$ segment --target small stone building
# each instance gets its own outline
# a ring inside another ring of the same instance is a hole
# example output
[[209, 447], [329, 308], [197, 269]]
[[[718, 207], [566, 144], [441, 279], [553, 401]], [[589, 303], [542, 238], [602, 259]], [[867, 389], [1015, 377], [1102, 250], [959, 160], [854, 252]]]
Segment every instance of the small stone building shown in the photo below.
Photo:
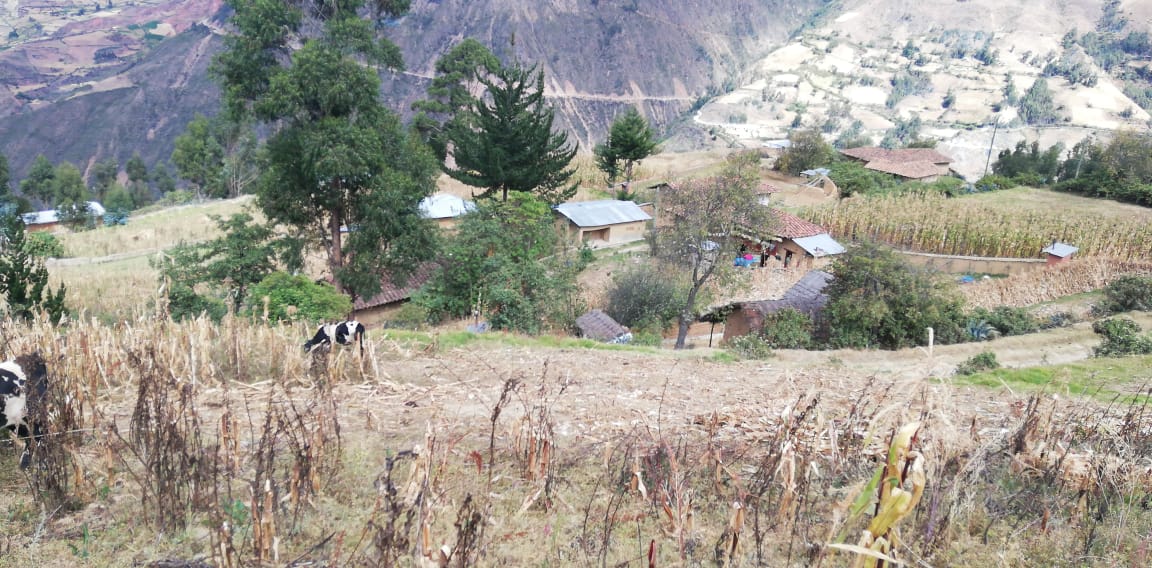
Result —
[[572, 238], [584, 242], [593, 247], [628, 243], [643, 240], [648, 223], [653, 218], [634, 202], [617, 200], [596, 200], [598, 201], [571, 202], [558, 205], [555, 209], [562, 219], [561, 223]]

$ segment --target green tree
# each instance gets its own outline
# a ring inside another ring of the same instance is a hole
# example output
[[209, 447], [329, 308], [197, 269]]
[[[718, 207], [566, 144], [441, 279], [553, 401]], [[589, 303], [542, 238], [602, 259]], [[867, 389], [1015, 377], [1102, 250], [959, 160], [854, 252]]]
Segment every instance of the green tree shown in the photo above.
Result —
[[291, 227], [323, 246], [337, 289], [363, 298], [379, 291], [382, 273], [403, 280], [415, 266], [433, 253], [434, 228], [419, 216], [418, 203], [434, 191], [438, 167], [435, 157], [417, 136], [407, 133], [396, 115], [381, 104], [378, 68], [402, 69], [399, 49], [386, 38], [378, 37], [372, 21], [359, 17], [360, 9], [374, 10], [379, 17], [396, 17], [407, 9], [408, 2], [391, 0], [366, 6], [364, 0], [352, 0], [317, 7], [306, 15], [292, 2], [273, 0], [237, 0], [232, 3], [237, 33], [226, 38], [226, 49], [215, 61], [214, 68], [223, 85], [230, 117], [252, 118], [276, 128], [266, 142], [263, 170], [257, 185], [257, 202], [270, 222]]
[[927, 343], [927, 328], [934, 328], [936, 341], [942, 344], [958, 342], [965, 338], [962, 324], [965, 320], [962, 300], [950, 284], [939, 279], [933, 274], [911, 266], [893, 250], [866, 242], [837, 257], [831, 268], [834, 278], [824, 291], [830, 297], [823, 314], [831, 347], [897, 349]]
[[140, 182], [147, 183], [149, 179], [149, 174], [147, 166], [141, 157], [139, 152], [135, 152], [125, 165], [125, 169], [129, 182], [136, 183]]
[[862, 121], [858, 120], [854, 120], [847, 129], [843, 130], [836, 138], [833, 143], [834, 148], [841, 149], [853, 148], [869, 146], [873, 143], [871, 137], [864, 134]]
[[[183, 243], [168, 250], [161, 260], [152, 264], [161, 272], [161, 277], [175, 287], [188, 288], [179, 294], [179, 300], [189, 304], [181, 309], [170, 296], [170, 300], [179, 313], [196, 314], [214, 301], [222, 299], [230, 303], [234, 312], [239, 313], [253, 287], [278, 269], [277, 258], [282, 251], [273, 231], [269, 226], [256, 223], [250, 214], [239, 213], [227, 218], [211, 216], [222, 236], [205, 242], [190, 244]], [[205, 287], [213, 293], [210, 298], [194, 292], [198, 287]]]
[[533, 192], [552, 204], [561, 203], [575, 194], [576, 184], [566, 185], [575, 172], [570, 164], [578, 149], [577, 144], [569, 145], [567, 133], [553, 130], [554, 110], [544, 102], [544, 72], [513, 65], [498, 69], [494, 78], [479, 78], [489, 94], [487, 100], [478, 100], [471, 106], [469, 123], [457, 125], [447, 136], [453, 147], [454, 167], [445, 166], [446, 174], [468, 185], [483, 189], [481, 197], [498, 196], [506, 202], [510, 192]]
[[895, 126], [887, 131], [880, 143], [880, 147], [887, 148], [924, 147], [934, 147], [934, 141], [928, 141], [921, 138], [922, 121], [917, 114], [907, 120], [897, 117], [895, 121]]
[[579, 292], [574, 279], [584, 265], [565, 249], [557, 234], [551, 210], [547, 203], [528, 193], [517, 192], [510, 195], [507, 203], [488, 200], [478, 203], [477, 210], [465, 216], [445, 245], [440, 270], [414, 299], [434, 318], [465, 317], [476, 311], [486, 315], [494, 328], [537, 334], [545, 328], [568, 329], [580, 312]]
[[264, 310], [264, 298], [268, 298], [268, 318], [273, 321], [330, 321], [346, 317], [352, 310], [352, 301], [332, 286], [324, 283], [318, 283], [303, 275], [291, 275], [285, 272], [273, 272], [251, 289], [253, 299], [245, 313], [254, 317], [262, 317]]
[[819, 129], [810, 129], [801, 131], [792, 131], [788, 137], [790, 144], [782, 153], [775, 163], [775, 169], [793, 175], [797, 175], [803, 171], [815, 168], [828, 166], [832, 160], [834, 153], [832, 148], [824, 139]]
[[211, 120], [197, 112], [194, 119], [187, 125], [185, 132], [176, 138], [171, 160], [181, 177], [191, 183], [199, 198], [212, 191], [219, 184], [224, 162], [224, 149], [214, 133]]
[[26, 196], [37, 200], [44, 204], [49, 205], [53, 204], [55, 199], [55, 166], [42, 154], [37, 156], [28, 174], [21, 183], [21, 192]]
[[1039, 77], [1019, 100], [1019, 113], [1021, 120], [1030, 125], [1046, 125], [1056, 123], [1059, 119], [1054, 103], [1052, 94], [1045, 78]]
[[112, 187], [116, 181], [119, 171], [119, 163], [114, 157], [96, 163], [92, 165], [90, 173], [91, 186], [91, 193], [96, 201], [103, 202], [106, 194]]
[[413, 103], [412, 109], [418, 112], [412, 121], [413, 126], [435, 151], [439, 159], [443, 161], [447, 155], [448, 149], [447, 133], [466, 124], [469, 116], [467, 111], [477, 103], [471, 91], [480, 87], [479, 78], [491, 75], [502, 66], [499, 61], [481, 42], [471, 38], [466, 38], [438, 59], [435, 65], [435, 75], [427, 91], [427, 99]]
[[1014, 106], [1019, 102], [1017, 89], [1013, 77], [1010, 75], [1005, 75], [1005, 84], [1002, 91], [1004, 98], [1004, 104]]
[[65, 299], [66, 289], [62, 283], [54, 293], [48, 283], [48, 272], [40, 258], [33, 255], [26, 243], [27, 234], [22, 219], [17, 215], [5, 215], [0, 220], [0, 293], [4, 296], [10, 317], [29, 320], [42, 312], [46, 314], [51, 322], [58, 323], [66, 313]]
[[614, 182], [622, 172], [629, 185], [633, 178], [633, 169], [636, 164], [659, 151], [654, 132], [635, 107], [629, 107], [623, 116], [616, 118], [611, 125], [608, 140], [594, 149], [597, 167], [607, 175], [609, 182]]
[[63, 162], [56, 167], [53, 182], [56, 207], [61, 224], [76, 228], [86, 223], [89, 217], [89, 208], [88, 204], [90, 197], [79, 170], [69, 162]]
[[119, 214], [126, 213], [134, 209], [134, 203], [131, 193], [123, 186], [117, 183], [112, 186], [108, 191], [104, 199], [102, 204], [108, 212], [115, 212]]
[[10, 168], [7, 156], [0, 152], [0, 199], [6, 201], [10, 196], [11, 187], [10, 186]]
[[616, 321], [635, 330], [659, 333], [668, 328], [677, 318], [684, 303], [685, 287], [653, 263], [642, 263], [623, 270], [618, 270], [613, 274], [612, 283], [606, 292], [607, 302], [604, 311]]
[[[157, 190], [162, 196], [176, 189], [176, 184], [167, 167], [162, 161], [154, 167], [151, 178]], [[139, 206], [140, 202], [137, 198], [136, 202]]]
[[689, 327], [696, 319], [697, 302], [706, 284], [714, 279], [722, 282], [733, 273], [731, 260], [742, 242], [741, 234], [771, 235], [775, 221], [770, 209], [761, 206], [755, 190], [759, 183], [759, 154], [752, 152], [732, 154], [717, 177], [675, 183], [660, 191], [660, 214], [669, 221], [654, 228], [654, 253], [663, 261], [682, 270], [688, 282], [687, 291], [678, 311], [678, 332], [675, 348], [684, 348]]

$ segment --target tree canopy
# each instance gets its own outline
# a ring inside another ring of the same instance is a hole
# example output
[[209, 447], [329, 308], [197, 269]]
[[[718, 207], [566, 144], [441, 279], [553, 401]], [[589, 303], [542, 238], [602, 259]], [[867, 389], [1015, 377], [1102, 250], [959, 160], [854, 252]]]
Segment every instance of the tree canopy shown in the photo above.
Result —
[[407, 9], [408, 2], [351, 0], [315, 6], [305, 14], [295, 3], [273, 0], [232, 0], [237, 33], [226, 38], [226, 50], [217, 58], [214, 68], [223, 83], [229, 113], [238, 119], [252, 116], [274, 128], [267, 141], [263, 169], [257, 185], [257, 202], [270, 222], [288, 224], [323, 248], [338, 289], [364, 298], [378, 292], [384, 274], [402, 281], [415, 265], [432, 254], [433, 227], [419, 216], [418, 203], [434, 191], [438, 167], [434, 155], [418, 138], [406, 131], [396, 114], [380, 103], [377, 68], [402, 69], [399, 49], [386, 38], [378, 36], [373, 21], [359, 17], [360, 11], [373, 10], [379, 17], [396, 17]]
[[664, 261], [683, 270], [689, 282], [688, 290], [680, 309], [676, 349], [684, 348], [689, 326], [695, 319], [696, 303], [704, 286], [716, 275], [724, 276], [732, 270], [731, 260], [742, 241], [741, 235], [750, 233], [767, 235], [773, 230], [774, 218], [770, 209], [761, 205], [755, 192], [759, 179], [759, 156], [754, 151], [730, 155], [721, 174], [711, 178], [674, 183], [659, 192], [659, 212], [669, 221], [655, 228], [655, 254]]
[[473, 103], [467, 123], [457, 124], [449, 134], [455, 166], [444, 166], [448, 175], [468, 185], [483, 189], [480, 197], [499, 197], [506, 202], [510, 192], [532, 192], [551, 204], [561, 203], [575, 194], [576, 184], [567, 185], [575, 170], [569, 166], [578, 149], [576, 144], [569, 144], [567, 133], [553, 130], [554, 110], [544, 100], [544, 72], [514, 64], [499, 68], [492, 78], [482, 77], [478, 80], [486, 87], [487, 97]]
[[658, 151], [658, 147], [653, 130], [635, 107], [629, 107], [623, 116], [617, 117], [612, 123], [607, 141], [594, 149], [597, 167], [607, 175], [609, 182], [614, 182], [622, 172], [626, 181], [631, 183], [634, 165]]
[[455, 46], [437, 60], [435, 67], [435, 75], [427, 91], [427, 98], [413, 103], [412, 107], [417, 113], [411, 122], [437, 154], [439, 160], [444, 160], [448, 151], [448, 133], [467, 124], [468, 112], [477, 102], [471, 91], [480, 88], [479, 78], [494, 74], [501, 66], [501, 62], [482, 44], [473, 38], [467, 38]]
[[788, 137], [790, 144], [776, 161], [775, 169], [793, 175], [797, 175], [803, 171], [815, 168], [828, 166], [834, 157], [834, 150], [824, 139], [819, 129], [810, 129], [806, 130], [795, 130], [789, 133]]
[[34, 256], [26, 244], [27, 233], [22, 219], [17, 214], [0, 216], [0, 292], [8, 307], [8, 316], [28, 321], [40, 312], [46, 313], [52, 323], [58, 323], [66, 312], [65, 300], [66, 288], [62, 283], [54, 293], [48, 283], [48, 272], [40, 258]]

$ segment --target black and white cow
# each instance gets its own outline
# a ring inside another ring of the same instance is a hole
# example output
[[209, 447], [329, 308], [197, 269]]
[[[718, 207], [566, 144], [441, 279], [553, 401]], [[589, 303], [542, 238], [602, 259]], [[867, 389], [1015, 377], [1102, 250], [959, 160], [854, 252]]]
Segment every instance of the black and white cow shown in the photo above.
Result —
[[348, 345], [358, 342], [363, 355], [363, 341], [365, 330], [364, 325], [354, 320], [342, 321], [344, 322], [322, 324], [313, 338], [304, 343], [304, 351], [310, 351], [320, 345], [326, 344], [330, 346], [333, 344]]
[[42, 426], [39, 422], [32, 418], [42, 403], [47, 391], [47, 368], [39, 352], [20, 356], [12, 360], [0, 363], [0, 428], [6, 428], [17, 433], [18, 437], [25, 440], [25, 448], [20, 459], [20, 469], [26, 469], [30, 464], [34, 447], [43, 435]]

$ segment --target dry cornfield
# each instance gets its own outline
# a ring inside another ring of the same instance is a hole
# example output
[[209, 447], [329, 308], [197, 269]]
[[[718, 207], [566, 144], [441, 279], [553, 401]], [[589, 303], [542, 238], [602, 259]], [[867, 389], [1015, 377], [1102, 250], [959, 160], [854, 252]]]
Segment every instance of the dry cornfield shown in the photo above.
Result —
[[[42, 323], [4, 328], [6, 354], [40, 350], [50, 365], [53, 392], [71, 408], [68, 432], [54, 432], [31, 477], [64, 490], [33, 495], [15, 468], [15, 450], [0, 449], [0, 549], [6, 566], [143, 565], [289, 566], [695, 565], [840, 566], [857, 560], [827, 545], [856, 543], [877, 507], [867, 488], [901, 424], [921, 423], [915, 448], [925, 481], [907, 480], [923, 496], [885, 540], [896, 544], [886, 554], [927, 565], [1014, 563], [1063, 558], [1140, 563], [1142, 539], [1152, 520], [1140, 504], [1146, 494], [1137, 470], [1152, 421], [1142, 404], [1024, 398], [921, 379], [880, 379], [844, 369], [780, 370], [758, 362], [721, 363], [699, 355], [484, 345], [449, 349], [440, 341], [408, 342], [374, 331], [364, 359], [340, 348], [314, 360], [299, 348], [307, 329], [227, 318], [222, 324], [143, 320], [112, 326], [80, 320], [58, 329]], [[1107, 483], [1060, 485], [1073, 476], [1059, 460], [1036, 460], [1014, 443], [1023, 436], [1078, 456], [1111, 456]], [[1018, 531], [1044, 523], [1044, 532], [1020, 540]]]
[[1073, 295], [1100, 290], [1119, 277], [1132, 274], [1141, 275], [1152, 275], [1152, 261], [1143, 260], [1130, 262], [1106, 258], [1085, 258], [1014, 274], [1004, 278], [978, 280], [960, 288], [969, 305], [991, 309], [1000, 306], [1025, 307]]
[[836, 237], [851, 241], [872, 240], [905, 250], [940, 254], [1008, 258], [1038, 258], [1041, 250], [1056, 240], [1078, 246], [1080, 256], [1097, 256], [1129, 261], [1143, 260], [1152, 248], [1152, 223], [1142, 218], [1117, 218], [1067, 211], [1050, 212], [1042, 210], [1017, 211], [966, 198], [951, 198], [933, 195], [905, 195], [846, 199], [834, 204], [811, 208], [802, 212], [801, 216], [828, 229]]

